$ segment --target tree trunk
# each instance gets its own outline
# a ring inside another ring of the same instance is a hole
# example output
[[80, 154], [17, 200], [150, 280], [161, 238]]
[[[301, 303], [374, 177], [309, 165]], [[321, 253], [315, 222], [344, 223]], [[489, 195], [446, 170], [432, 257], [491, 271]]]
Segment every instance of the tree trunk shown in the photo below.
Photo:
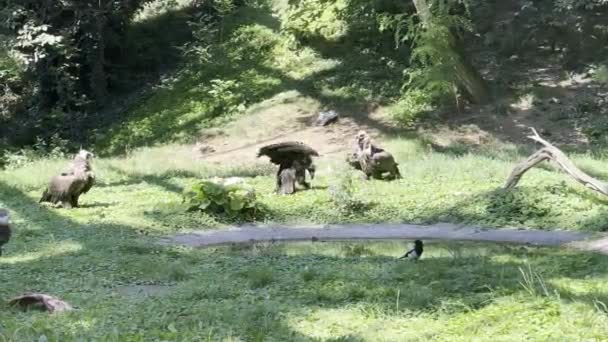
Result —
[[[449, 43], [448, 49], [451, 49], [455, 58], [453, 62], [456, 79], [456, 85], [465, 98], [472, 103], [479, 104], [483, 104], [488, 102], [490, 98], [487, 86], [477, 69], [473, 66], [467, 58], [464, 50], [462, 41], [456, 34], [452, 34], [448, 37]], [[431, 22], [432, 14], [427, 0], [412, 0], [419, 16], [424, 26]]]
[[506, 189], [515, 187], [525, 172], [543, 161], [548, 160], [554, 161], [560, 169], [588, 188], [601, 194], [608, 196], [608, 184], [592, 177], [588, 175], [574, 165], [563, 152], [539, 136], [537, 132], [532, 127], [533, 135], [527, 137], [545, 146], [530, 156], [529, 158], [516, 166], [510, 174], [504, 187]]

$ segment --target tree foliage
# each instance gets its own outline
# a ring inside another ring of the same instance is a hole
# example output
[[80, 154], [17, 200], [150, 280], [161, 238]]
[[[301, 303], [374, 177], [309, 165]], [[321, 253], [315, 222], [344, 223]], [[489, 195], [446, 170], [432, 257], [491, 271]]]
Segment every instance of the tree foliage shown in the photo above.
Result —
[[22, 135], [30, 137], [32, 132], [51, 131], [58, 129], [58, 123], [64, 121], [74, 122], [87, 119], [85, 114], [106, 104], [109, 87], [108, 82], [109, 62], [118, 59], [124, 43], [123, 37], [128, 23], [136, 10], [145, 0], [77, 0], [55, 1], [22, 0], [17, 1], [5, 0], [1, 2], [3, 29], [12, 36], [12, 52], [24, 70], [20, 84], [5, 86], [5, 92], [10, 91], [21, 97], [22, 107], [12, 114], [13, 118], [24, 122], [24, 127], [30, 128]]

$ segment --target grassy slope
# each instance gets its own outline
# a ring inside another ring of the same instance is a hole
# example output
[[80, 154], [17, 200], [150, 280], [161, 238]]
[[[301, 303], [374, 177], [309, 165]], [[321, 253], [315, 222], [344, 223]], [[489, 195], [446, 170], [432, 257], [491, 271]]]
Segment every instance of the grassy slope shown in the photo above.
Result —
[[81, 228], [72, 242], [57, 240], [44, 245], [40, 253], [15, 255], [0, 259], [2, 286], [0, 296], [5, 297], [32, 289], [58, 294], [79, 307], [78, 312], [52, 317], [44, 313], [23, 313], [4, 307], [0, 311], [0, 335], [10, 340], [34, 340], [44, 335], [51, 341], [74, 340], [78, 338], [128, 341], [161, 340], [181, 341], [204, 340], [339, 340], [397, 341], [420, 339], [447, 341], [473, 339], [507, 341], [530, 339], [538, 341], [559, 340], [603, 339], [608, 325], [605, 305], [608, 301], [605, 270], [608, 260], [601, 256], [546, 249], [470, 244], [430, 244], [420, 263], [397, 262], [396, 258], [406, 247], [402, 242], [359, 244], [335, 243], [306, 243], [195, 250], [174, 248], [164, 249], [138, 240], [135, 236], [105, 227]]
[[[198, 44], [205, 48], [206, 54], [197, 54], [190, 50], [183, 69], [173, 77], [169, 77], [146, 97], [123, 113], [110, 127], [100, 128], [96, 135], [96, 151], [108, 154], [121, 153], [138, 147], [155, 145], [175, 141], [194, 141], [203, 129], [220, 125], [248, 112], [248, 108], [278, 94], [295, 91], [300, 94], [312, 97], [326, 105], [352, 110], [358, 110], [369, 102], [381, 102], [398, 94], [401, 82], [402, 56], [397, 56], [393, 48], [366, 49], [353, 43], [341, 43], [322, 36], [308, 43], [299, 43], [294, 34], [281, 28], [288, 24], [285, 0], [275, 0], [240, 8], [224, 18], [216, 28], [222, 34], [199, 39]], [[316, 27], [344, 31], [348, 29], [348, 24], [336, 16], [331, 4], [325, 4], [328, 13], [318, 22]], [[145, 25], [145, 18], [136, 25]]]

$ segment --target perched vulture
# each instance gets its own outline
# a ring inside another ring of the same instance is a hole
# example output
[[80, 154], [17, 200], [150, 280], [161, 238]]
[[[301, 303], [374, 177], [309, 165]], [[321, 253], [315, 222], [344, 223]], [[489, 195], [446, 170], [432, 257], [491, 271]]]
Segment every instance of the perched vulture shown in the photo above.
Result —
[[54, 204], [60, 203], [65, 208], [69, 208], [78, 207], [78, 200], [81, 194], [86, 193], [91, 189], [95, 182], [95, 176], [91, 168], [91, 161], [93, 154], [85, 150], [80, 150], [80, 152], [76, 155], [69, 168], [59, 175], [52, 178], [48, 186], [45, 190], [39, 202], [50, 202]]
[[315, 166], [312, 161], [312, 156], [319, 156], [317, 151], [301, 142], [284, 142], [273, 144], [262, 147], [259, 151], [257, 157], [265, 156], [269, 157], [271, 162], [280, 166], [277, 175], [277, 185], [276, 192], [283, 194], [291, 194], [295, 192], [295, 186], [297, 182], [306, 188], [310, 188], [310, 184], [306, 182], [306, 169], [309, 172], [311, 179], [314, 179], [315, 170]]
[[400, 172], [397, 164], [393, 156], [387, 151], [375, 145], [371, 142], [371, 138], [365, 131], [361, 131], [355, 136], [354, 152], [347, 155], [347, 162], [356, 169], [363, 171], [368, 179], [372, 177], [376, 179], [383, 179], [383, 174], [388, 173], [390, 179], [396, 179], [401, 178]]
[[10, 217], [9, 213], [7, 209], [1, 209], [0, 207], [0, 255], [2, 255], [2, 246], [7, 243], [8, 243], [11, 237]]

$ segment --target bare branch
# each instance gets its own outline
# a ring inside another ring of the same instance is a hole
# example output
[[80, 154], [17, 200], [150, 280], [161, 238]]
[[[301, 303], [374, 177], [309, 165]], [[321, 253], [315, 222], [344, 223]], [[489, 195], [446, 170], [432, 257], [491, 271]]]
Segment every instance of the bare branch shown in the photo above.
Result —
[[580, 183], [594, 191], [598, 192], [604, 195], [608, 196], [608, 184], [592, 177], [581, 170], [560, 150], [547, 141], [542, 138], [534, 128], [531, 129], [534, 135], [527, 137], [544, 145], [544, 147], [537, 151], [524, 161], [517, 165], [515, 167], [509, 176], [504, 186], [506, 189], [515, 187], [525, 172], [543, 161], [548, 160], [554, 161], [560, 169]]

